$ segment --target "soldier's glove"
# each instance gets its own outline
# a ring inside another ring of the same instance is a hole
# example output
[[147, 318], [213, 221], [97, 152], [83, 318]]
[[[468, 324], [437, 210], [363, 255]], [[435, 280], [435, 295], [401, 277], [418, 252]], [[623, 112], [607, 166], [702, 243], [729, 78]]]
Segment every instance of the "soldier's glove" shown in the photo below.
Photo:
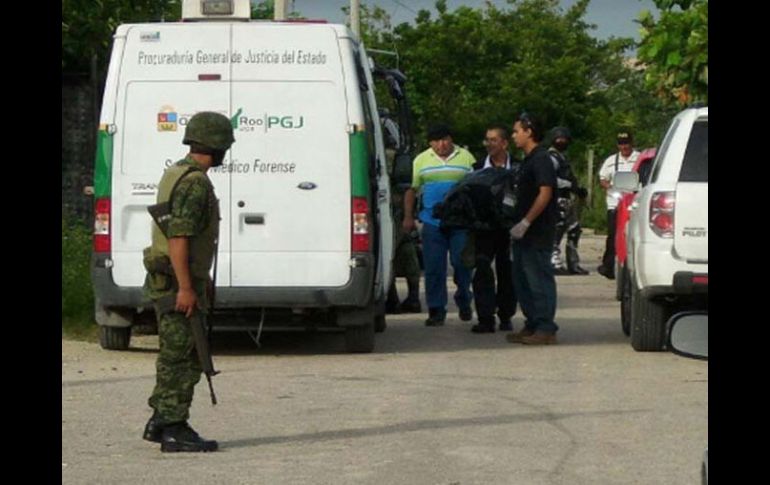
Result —
[[515, 240], [519, 240], [523, 238], [526, 232], [530, 226], [530, 223], [524, 217], [520, 222], [515, 225], [510, 231], [511, 237]]
[[586, 188], [582, 187], [578, 187], [575, 191], [579, 198], [583, 199], [587, 198], [588, 194], [588, 192]]

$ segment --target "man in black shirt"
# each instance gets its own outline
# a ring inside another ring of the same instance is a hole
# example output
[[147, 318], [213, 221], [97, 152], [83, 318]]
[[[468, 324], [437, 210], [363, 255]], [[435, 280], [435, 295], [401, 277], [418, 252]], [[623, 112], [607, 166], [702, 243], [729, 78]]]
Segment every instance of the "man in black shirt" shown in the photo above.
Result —
[[[517, 302], [513, 286], [510, 252], [511, 244], [508, 228], [502, 227], [489, 230], [474, 230], [475, 244], [475, 270], [472, 283], [478, 323], [470, 329], [475, 333], [490, 333], [495, 331], [494, 315], [496, 310], [500, 321], [499, 329], [503, 331], [513, 331], [511, 318], [515, 313]], [[520, 165], [519, 161], [511, 157], [508, 151], [509, 141], [509, 130], [503, 125], [490, 125], [487, 130], [484, 142], [488, 155], [473, 165], [474, 171], [489, 169], [518, 171]], [[495, 270], [491, 269], [494, 260]]]
[[540, 145], [544, 134], [542, 123], [533, 116], [523, 113], [516, 118], [513, 127], [513, 140], [516, 146], [524, 151], [525, 155], [518, 184], [518, 195], [513, 218], [518, 221], [510, 231], [512, 239], [514, 285], [519, 304], [526, 319], [523, 331], [507, 335], [507, 341], [533, 345], [555, 344], [558, 327], [554, 321], [556, 310], [556, 284], [551, 258], [557, 216], [556, 191], [557, 181], [553, 163], [546, 149]]

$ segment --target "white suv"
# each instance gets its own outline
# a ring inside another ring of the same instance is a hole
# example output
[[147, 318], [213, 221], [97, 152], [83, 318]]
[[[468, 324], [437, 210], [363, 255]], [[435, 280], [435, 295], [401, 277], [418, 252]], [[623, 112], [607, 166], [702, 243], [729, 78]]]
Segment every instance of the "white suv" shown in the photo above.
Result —
[[[667, 130], [655, 160], [649, 182], [639, 190], [635, 197], [630, 220], [627, 226], [627, 265], [624, 269], [627, 282], [624, 286], [620, 310], [630, 312], [631, 328], [630, 334], [632, 347], [638, 351], [655, 351], [664, 348], [666, 320], [675, 312], [693, 309], [708, 310], [708, 108], [695, 107], [686, 109], [675, 116]], [[635, 190], [638, 183], [633, 172], [616, 181], [616, 187], [622, 190]]]

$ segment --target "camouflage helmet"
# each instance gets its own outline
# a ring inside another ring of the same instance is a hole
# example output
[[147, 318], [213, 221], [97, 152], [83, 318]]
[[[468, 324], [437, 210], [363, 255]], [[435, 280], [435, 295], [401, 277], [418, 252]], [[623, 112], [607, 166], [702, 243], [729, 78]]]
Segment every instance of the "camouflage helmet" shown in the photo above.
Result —
[[195, 143], [214, 149], [224, 151], [230, 148], [234, 140], [232, 123], [227, 117], [219, 113], [213, 112], [200, 112], [191, 117], [187, 124], [185, 133], [183, 143], [188, 145]]

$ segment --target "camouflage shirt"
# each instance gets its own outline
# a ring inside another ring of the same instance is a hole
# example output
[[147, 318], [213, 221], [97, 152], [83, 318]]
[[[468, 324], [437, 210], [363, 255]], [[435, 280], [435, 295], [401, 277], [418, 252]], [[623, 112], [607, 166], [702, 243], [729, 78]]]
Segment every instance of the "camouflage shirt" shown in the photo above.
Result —
[[[169, 200], [174, 183], [178, 180], [171, 202], [171, 217], [168, 224], [168, 238], [185, 237], [189, 240], [189, 265], [192, 282], [200, 301], [202, 308], [206, 308], [207, 304], [205, 291], [214, 257], [219, 228], [219, 209], [213, 186], [203, 170], [195, 170], [179, 178], [189, 166], [198, 166], [196, 161], [188, 156], [171, 167], [165, 172], [159, 185], [158, 202]], [[176, 284], [161, 273], [149, 273], [145, 285], [145, 294], [153, 300], [175, 291]], [[152, 232], [152, 245], [149, 252], [149, 259], [164, 258], [168, 261], [168, 240], [155, 223]]]

